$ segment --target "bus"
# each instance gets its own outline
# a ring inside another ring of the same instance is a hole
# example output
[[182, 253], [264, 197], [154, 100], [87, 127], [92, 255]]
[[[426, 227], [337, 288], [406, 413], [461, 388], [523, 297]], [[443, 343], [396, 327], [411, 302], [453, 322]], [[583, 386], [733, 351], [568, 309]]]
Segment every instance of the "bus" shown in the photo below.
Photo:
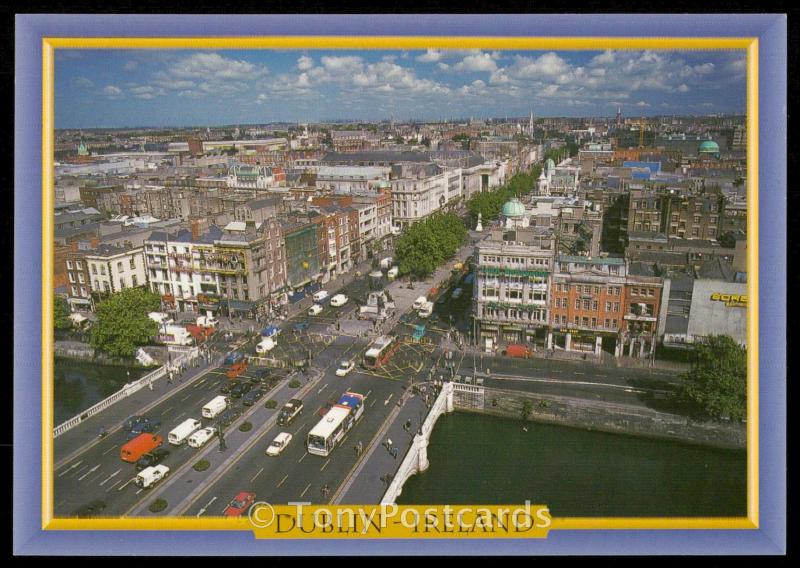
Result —
[[370, 347], [365, 353], [363, 361], [364, 368], [378, 368], [387, 363], [399, 348], [400, 344], [396, 336], [380, 336], [372, 343]]
[[309, 453], [321, 456], [328, 456], [335, 446], [353, 426], [363, 413], [364, 407], [364, 395], [349, 391], [344, 393], [319, 422], [309, 433], [307, 439], [307, 449]]

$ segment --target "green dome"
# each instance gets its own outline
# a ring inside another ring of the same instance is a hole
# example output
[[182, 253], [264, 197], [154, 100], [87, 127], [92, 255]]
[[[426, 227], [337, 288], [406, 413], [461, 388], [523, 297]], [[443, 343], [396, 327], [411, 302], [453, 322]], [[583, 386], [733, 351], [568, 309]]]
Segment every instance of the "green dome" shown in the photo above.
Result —
[[545, 163], [545, 169], [548, 170], [554, 170], [555, 168], [555, 164], [553, 160], [549, 158], [548, 158]]
[[389, 188], [391, 187], [391, 183], [389, 181], [385, 180], [380, 180], [382, 181], [377, 182], [375, 186], [377, 188]]
[[710, 141], [705, 141], [700, 144], [698, 151], [700, 153], [713, 153], [718, 154], [720, 151], [719, 145], [716, 142], [708, 140]]
[[524, 205], [515, 198], [505, 203], [502, 209], [502, 215], [505, 217], [522, 217], [525, 213], [525, 209]]

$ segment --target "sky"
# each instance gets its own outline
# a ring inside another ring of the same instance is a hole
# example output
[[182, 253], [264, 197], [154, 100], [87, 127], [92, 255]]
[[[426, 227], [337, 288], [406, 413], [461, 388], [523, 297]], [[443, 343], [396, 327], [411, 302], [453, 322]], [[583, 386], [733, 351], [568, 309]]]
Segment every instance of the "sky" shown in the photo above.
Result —
[[527, 116], [532, 110], [535, 116], [614, 116], [620, 107], [624, 117], [676, 114], [745, 113], [745, 51], [547, 51], [426, 50], [422, 51], [332, 50], [90, 50], [57, 49], [55, 67], [55, 120], [57, 128], [102, 128], [156, 126], [201, 126], [337, 120], [425, 120]]

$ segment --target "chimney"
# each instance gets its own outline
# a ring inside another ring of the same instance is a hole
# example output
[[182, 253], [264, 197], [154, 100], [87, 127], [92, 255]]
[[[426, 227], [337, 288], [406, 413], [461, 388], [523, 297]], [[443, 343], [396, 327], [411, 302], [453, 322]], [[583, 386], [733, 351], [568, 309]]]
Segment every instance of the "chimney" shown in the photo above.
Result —
[[200, 220], [195, 219], [191, 221], [191, 233], [193, 241], [199, 240], [200, 234], [201, 233]]

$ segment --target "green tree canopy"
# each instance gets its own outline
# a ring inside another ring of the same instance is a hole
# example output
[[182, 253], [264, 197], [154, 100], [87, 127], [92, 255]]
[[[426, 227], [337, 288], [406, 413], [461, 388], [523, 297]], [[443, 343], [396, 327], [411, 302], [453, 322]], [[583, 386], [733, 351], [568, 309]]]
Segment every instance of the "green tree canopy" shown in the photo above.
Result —
[[693, 353], [691, 370], [683, 376], [686, 382], [683, 388], [683, 395], [685, 399], [701, 408], [705, 414], [715, 418], [729, 417], [733, 419], [743, 419], [746, 414], [746, 393], [747, 365], [746, 348], [739, 346], [730, 336], [711, 336], [706, 343], [695, 345]]
[[132, 356], [138, 346], [147, 344], [158, 331], [158, 324], [148, 317], [148, 312], [157, 311], [160, 307], [160, 300], [159, 296], [143, 288], [129, 288], [113, 294], [97, 305], [97, 321], [92, 330], [91, 345], [113, 356], [126, 357]]
[[54, 328], [57, 330], [64, 330], [72, 328], [72, 321], [70, 318], [70, 310], [66, 300], [60, 297], [56, 297], [54, 303]]
[[467, 238], [467, 231], [462, 220], [452, 213], [434, 215], [410, 226], [396, 242], [395, 249], [399, 262], [398, 267], [401, 274], [411, 274], [418, 278], [423, 278], [429, 275], [440, 265], [453, 256]]

